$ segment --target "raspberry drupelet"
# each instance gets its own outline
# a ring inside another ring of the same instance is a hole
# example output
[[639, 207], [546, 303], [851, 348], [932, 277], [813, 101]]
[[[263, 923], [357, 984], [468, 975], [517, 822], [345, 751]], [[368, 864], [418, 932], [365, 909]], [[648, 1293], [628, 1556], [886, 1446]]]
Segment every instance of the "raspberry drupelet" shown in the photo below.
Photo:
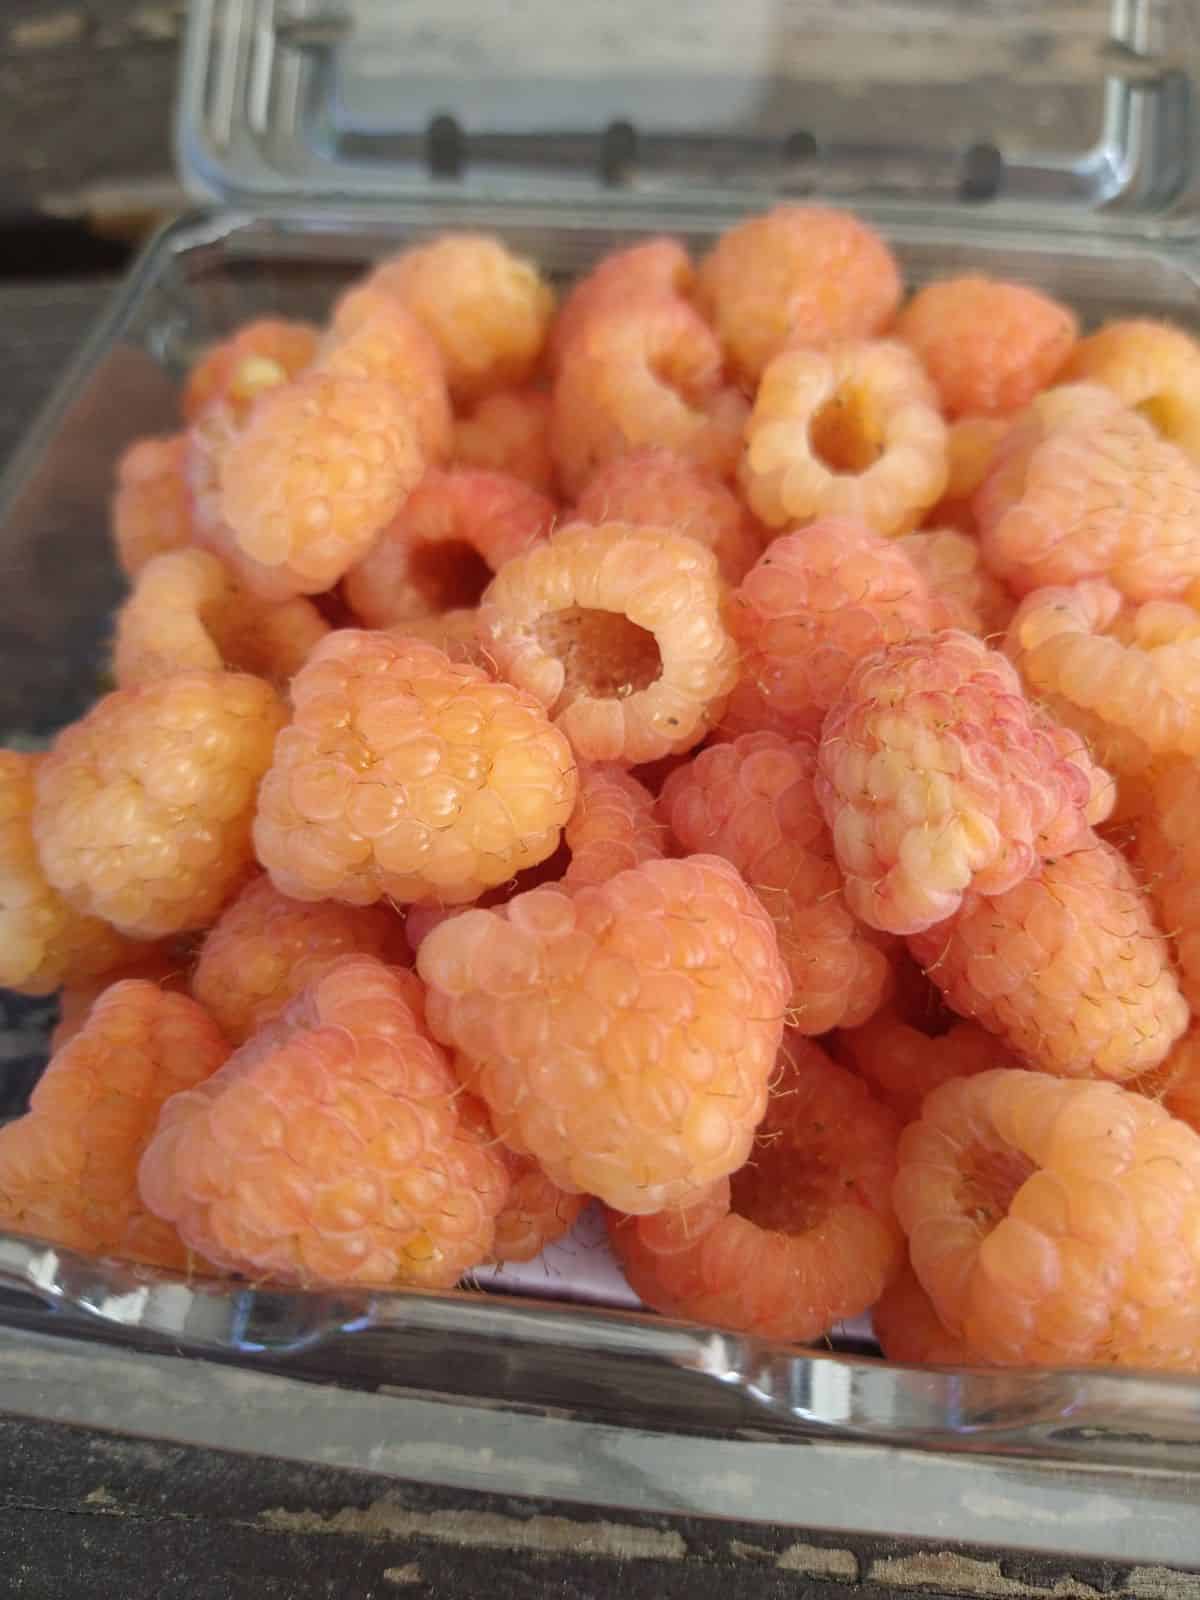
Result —
[[555, 503], [512, 476], [473, 469], [429, 470], [366, 554], [347, 571], [342, 592], [356, 615], [370, 627], [392, 627], [413, 618], [477, 605], [494, 572], [548, 534], [556, 516]]
[[241, 553], [266, 571], [262, 583], [249, 586], [312, 594], [330, 587], [369, 547], [398, 510], [424, 471], [424, 458], [404, 400], [389, 383], [317, 372], [265, 394], [219, 459], [221, 515]]
[[576, 524], [562, 529], [504, 567], [487, 590], [481, 608], [480, 631], [502, 675], [540, 700], [582, 759], [638, 764], [693, 747], [720, 718], [737, 676], [737, 651], [722, 618], [724, 595], [713, 552], [683, 534], [613, 523], [596, 526]]
[[556, 372], [565, 352], [591, 320], [649, 302], [690, 299], [696, 278], [689, 255], [679, 240], [662, 236], [605, 256], [591, 271], [577, 281], [564, 300], [553, 325], [548, 346], [549, 367]]
[[898, 265], [881, 237], [849, 213], [826, 208], [784, 205], [726, 231], [699, 267], [698, 296], [701, 306], [712, 318], [733, 365], [743, 380], [755, 384], [773, 358], [790, 345], [823, 348], [840, 341], [871, 338], [885, 331], [893, 320], [903, 290]]
[[879, 937], [857, 923], [847, 908], [829, 834], [815, 796], [816, 745], [812, 740], [789, 742], [773, 732], [751, 733], [704, 751], [665, 780], [658, 810], [685, 851], [718, 854], [731, 862], [761, 900], [775, 925], [780, 951], [792, 981], [788, 1020], [803, 1034], [821, 1034], [834, 1027], [852, 1027], [867, 1020], [881, 1004], [890, 983], [890, 968]]
[[950, 917], [968, 888], [995, 895], [1014, 886], [1035, 869], [1040, 856], [1058, 854], [1090, 839], [1090, 824], [1103, 820], [1112, 802], [1111, 783], [1095, 784], [1087, 752], [1048, 730], [1023, 697], [1016, 671], [1004, 657], [968, 634], [947, 630], [883, 650], [859, 663], [825, 721], [820, 748], [816, 793], [831, 829], [850, 908], [873, 928], [907, 935]]
[[555, 297], [533, 263], [511, 254], [497, 238], [465, 233], [445, 236], [409, 250], [379, 265], [367, 280], [367, 286], [393, 295], [428, 331], [439, 348], [452, 395], [459, 401], [468, 401], [499, 389], [526, 383], [539, 363], [554, 311]]
[[1112, 392], [1096, 384], [1078, 384], [1043, 392], [1003, 441], [988, 476], [974, 500], [984, 556], [991, 568], [1020, 596], [1042, 586], [1070, 584], [1086, 578], [1103, 578], [1135, 602], [1181, 595], [1200, 574], [1200, 469], [1180, 448], [1159, 436], [1145, 418], [1123, 406]]
[[461, 904], [552, 854], [575, 801], [575, 757], [565, 736], [550, 724], [536, 699], [466, 663], [454, 663], [434, 645], [381, 633], [345, 630], [329, 635], [291, 683], [292, 720], [277, 741], [273, 765], [262, 783], [254, 835], [259, 860], [281, 892], [299, 900], [335, 899], [366, 906], [386, 897], [404, 903], [429, 898]]
[[618, 873], [666, 855], [667, 827], [655, 814], [655, 797], [628, 771], [614, 764], [585, 763], [580, 768], [578, 798], [563, 835], [570, 857], [563, 881], [570, 888], [602, 884]]
[[156, 1214], [175, 1223], [186, 1242], [225, 1270], [308, 1287], [344, 1285], [450, 1287], [470, 1268], [487, 1258], [509, 1181], [502, 1159], [458, 1111], [461, 1094], [445, 1055], [428, 1036], [420, 1016], [420, 986], [410, 973], [394, 973], [369, 956], [348, 956], [319, 977], [280, 1016], [241, 1047], [214, 1078], [168, 1101], [140, 1166], [143, 1202]]
[[926, 528], [909, 533], [894, 541], [925, 581], [931, 600], [931, 624], [934, 629], [955, 628], [995, 642], [1005, 633], [1015, 609], [1015, 602], [1003, 584], [985, 566], [977, 540], [951, 528]]
[[252, 865], [251, 826], [258, 783], [270, 763], [275, 736], [285, 720], [284, 709], [268, 683], [247, 674], [191, 672], [104, 696], [83, 719], [63, 731], [37, 771], [33, 829], [46, 878], [77, 908], [101, 917], [133, 938], [150, 939], [207, 926], [248, 875]]
[[127, 448], [118, 462], [111, 511], [112, 536], [119, 566], [130, 579], [153, 557], [189, 545], [196, 536], [193, 501], [187, 475], [189, 442], [186, 433], [168, 437], [140, 439]]
[[417, 968], [428, 986], [427, 1013], [431, 1032], [458, 1052], [458, 1071], [487, 1104], [497, 1133], [511, 1149], [536, 1157], [551, 1180], [566, 1192], [587, 1192], [628, 1213], [647, 1213], [685, 1202], [705, 1186], [739, 1168], [749, 1154], [778, 1050], [789, 984], [769, 918], [730, 864], [713, 856], [651, 861], [596, 885], [573, 890], [547, 886], [519, 895], [497, 910], [469, 909], [439, 924], [421, 943]]
[[897, 342], [839, 344], [828, 350], [789, 349], [773, 359], [763, 375], [745, 431], [745, 448], [738, 473], [750, 508], [772, 528], [825, 515], [858, 518], [887, 536], [913, 528], [943, 493], [947, 480], [946, 429], [932, 384], [911, 351]]
[[909, 1266], [905, 1266], [885, 1289], [871, 1311], [872, 1327], [887, 1359], [905, 1365], [961, 1367], [971, 1362], [962, 1338], [949, 1332], [941, 1322], [930, 1299]]
[[864, 1084], [831, 1061], [813, 1042], [789, 1035], [781, 1051], [780, 1069], [748, 1163], [691, 1207], [659, 1215], [610, 1218], [609, 1237], [635, 1292], [658, 1311], [778, 1339], [811, 1341], [872, 1305], [903, 1261], [903, 1240], [890, 1201], [899, 1128], [891, 1114], [875, 1101]]
[[1021, 409], [1054, 380], [1071, 353], [1078, 334], [1078, 320], [1066, 306], [1025, 285], [974, 275], [937, 281], [920, 290], [899, 313], [893, 334], [913, 348], [935, 383], [945, 412], [951, 419], [971, 415], [1005, 415]]
[[1178, 759], [1164, 763], [1153, 775], [1149, 806], [1137, 825], [1136, 856], [1149, 892], [1157, 908], [1161, 926], [1171, 935], [1184, 993], [1193, 1010], [1200, 1014], [1200, 789], [1200, 763]]
[[551, 497], [555, 491], [555, 474], [549, 439], [551, 403], [549, 394], [531, 387], [500, 390], [484, 398], [455, 421], [451, 457], [453, 465], [510, 474], [540, 493]]
[[442, 359], [435, 341], [420, 323], [394, 297], [374, 288], [360, 287], [346, 292], [333, 307], [330, 329], [316, 362], [318, 370], [337, 376], [386, 382], [402, 398], [426, 464], [437, 465], [449, 457], [453, 438], [453, 418]]
[[886, 1008], [863, 1025], [840, 1033], [836, 1047], [837, 1058], [866, 1081], [876, 1096], [896, 1114], [902, 1126], [918, 1119], [925, 1096], [953, 1078], [973, 1076], [985, 1071], [1022, 1065], [1002, 1041], [972, 1021], [956, 1020], [942, 1033], [930, 1034]]
[[1095, 837], [1089, 844], [1041, 864], [1034, 874], [1001, 895], [968, 894], [954, 918], [910, 939], [910, 948], [954, 1009], [998, 1035], [1030, 1066], [1061, 1076], [1127, 1079], [1159, 1066], [1188, 1025], [1189, 1012], [1172, 968], [1167, 942], [1152, 918], [1150, 904], [1120, 851]]
[[223, 668], [254, 673], [283, 688], [329, 628], [313, 604], [301, 596], [272, 604], [241, 589], [221, 561], [206, 550], [191, 548], [157, 556], [139, 572], [132, 592], [117, 615], [113, 667], [118, 688], [157, 682], [173, 673], [195, 670], [218, 671]]
[[934, 612], [927, 587], [904, 550], [857, 521], [828, 517], [773, 539], [734, 594], [726, 615], [741, 657], [739, 677], [720, 726], [727, 736], [766, 728], [786, 735], [819, 734], [826, 712], [838, 697], [857, 662], [876, 650], [930, 630]]
[[28, 1113], [0, 1129], [0, 1221], [6, 1226], [72, 1249], [175, 1269], [187, 1269], [189, 1254], [172, 1227], [149, 1211], [137, 1195], [137, 1167], [165, 1099], [198, 1085], [217, 1071], [229, 1053], [229, 1045], [199, 1005], [184, 995], [166, 993], [152, 982], [130, 981], [112, 985], [97, 999], [77, 1035], [55, 1054], [33, 1092]]
[[317, 354], [320, 334], [311, 324], [272, 318], [262, 318], [248, 323], [226, 339], [211, 347], [190, 371], [183, 395], [181, 408], [186, 421], [193, 424], [210, 405], [219, 402], [230, 403], [243, 415], [262, 391], [295, 379], [311, 365]]
[[334, 962], [348, 955], [369, 955], [391, 964], [409, 964], [403, 921], [388, 907], [350, 907], [333, 901], [314, 903], [291, 900], [278, 892], [265, 875], [250, 882], [227, 907], [204, 939], [191, 981], [191, 991], [234, 1044], [242, 1044], [263, 1025], [281, 1013], [289, 1002]]
[[1104, 1365], [1193, 1370], [1200, 1366], [1200, 1254], [1195, 1221], [1200, 1210], [1200, 1136], [1150, 1100], [1111, 1084], [1062, 1080], [1030, 1072], [1000, 1071], [948, 1083], [928, 1098], [920, 1120], [901, 1135], [894, 1203], [909, 1240], [912, 1265], [939, 1318], [971, 1362], [1059, 1366]]
[[0, 750], [0, 985], [31, 995], [48, 995], [67, 982], [86, 982], [119, 966], [138, 949], [105, 922], [76, 910], [49, 884], [37, 854], [32, 823], [35, 798], [35, 775], [44, 757], [23, 752]]
[[1158, 758], [1171, 753], [1200, 757], [1200, 612], [1179, 601], [1154, 601], [1124, 609], [1120, 593], [1105, 581], [1089, 580], [1070, 587], [1047, 587], [1028, 594], [1013, 619], [1004, 645], [1031, 693], [1064, 723], [1078, 731], [1088, 742], [1098, 761], [1118, 774], [1133, 776], [1146, 773]]
[[1200, 462], [1200, 345], [1178, 327], [1143, 319], [1114, 321], [1079, 342], [1062, 373], [1063, 381], [1099, 383], [1112, 390], [1125, 405], [1141, 413], [1164, 438], [1178, 445], [1195, 461]]
[[724, 580], [735, 584], [741, 581], [762, 551], [766, 533], [731, 490], [717, 476], [668, 450], [650, 449], [618, 458], [592, 476], [577, 503], [574, 514], [580, 521], [598, 524], [613, 522], [664, 527], [687, 535], [714, 550]]
[[569, 497], [579, 497], [596, 471], [624, 455], [652, 447], [667, 449], [722, 477], [731, 474], [736, 463], [748, 407], [741, 393], [726, 383], [719, 344], [711, 329], [686, 300], [664, 298], [644, 301], [590, 318], [564, 350], [552, 397], [551, 447], [561, 485]]

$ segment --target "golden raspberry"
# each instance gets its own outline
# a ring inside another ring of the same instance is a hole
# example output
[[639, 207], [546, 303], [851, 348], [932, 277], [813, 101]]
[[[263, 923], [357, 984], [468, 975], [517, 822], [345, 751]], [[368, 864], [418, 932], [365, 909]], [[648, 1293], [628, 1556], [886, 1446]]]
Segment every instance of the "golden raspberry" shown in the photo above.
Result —
[[105, 696], [84, 719], [63, 731], [38, 771], [33, 827], [46, 878], [76, 907], [103, 918], [132, 937], [149, 939], [208, 925], [252, 868], [251, 829], [257, 786], [270, 761], [275, 736], [284, 721], [284, 710], [270, 686], [256, 677], [226, 673], [190, 672]]
[[376, 268], [367, 283], [396, 297], [431, 334], [441, 353], [451, 392], [457, 400], [465, 400], [527, 381], [539, 362], [554, 310], [554, 294], [532, 263], [512, 254], [498, 239], [482, 235], [448, 235], [404, 252]]
[[721, 618], [723, 594], [713, 553], [688, 537], [657, 529], [608, 524], [597, 527], [578, 524], [560, 530], [503, 568], [487, 591], [481, 609], [481, 631], [501, 673], [540, 700], [583, 760], [643, 762], [694, 746], [719, 719], [736, 676], [736, 650]]
[[0, 1218], [5, 1226], [77, 1250], [181, 1270], [189, 1266], [188, 1252], [173, 1228], [150, 1212], [137, 1195], [137, 1165], [166, 1099], [201, 1083], [221, 1067], [230, 1047], [199, 1005], [182, 995], [166, 993], [150, 982], [127, 981], [110, 986], [95, 1003], [79, 1033], [54, 1056], [33, 1093], [28, 1114], [0, 1129]]
[[773, 528], [826, 516], [860, 519], [885, 536], [911, 529], [942, 494], [947, 480], [946, 432], [933, 387], [916, 358], [904, 345], [892, 342], [835, 345], [828, 350], [789, 349], [773, 359], [763, 375], [745, 431], [745, 449], [739, 470], [743, 490], [753, 511]]
[[195, 670], [218, 671], [223, 668], [254, 673], [283, 688], [329, 628], [311, 602], [301, 596], [273, 604], [243, 591], [217, 557], [197, 547], [157, 556], [139, 572], [132, 594], [117, 614], [113, 675], [121, 689], [155, 682], [174, 673]]
[[48, 882], [38, 858], [32, 827], [36, 773], [43, 757], [15, 751], [0, 751], [0, 985], [32, 995], [49, 994], [66, 982], [85, 982], [117, 967], [137, 949], [104, 921], [75, 910]]
[[826, 347], [838, 341], [875, 337], [890, 325], [901, 297], [900, 269], [880, 235], [849, 213], [816, 206], [783, 205], [726, 231], [699, 267], [699, 302], [712, 318], [737, 372], [752, 384], [760, 378], [769, 362], [787, 346]]
[[467, 901], [553, 853], [576, 798], [575, 759], [565, 737], [551, 726], [536, 700], [419, 640], [348, 630], [332, 634], [318, 647], [292, 683], [293, 720], [278, 740], [274, 763], [262, 784], [254, 836], [259, 858], [281, 892], [302, 901], [332, 898], [366, 906], [386, 897], [405, 903], [430, 898], [454, 905]]

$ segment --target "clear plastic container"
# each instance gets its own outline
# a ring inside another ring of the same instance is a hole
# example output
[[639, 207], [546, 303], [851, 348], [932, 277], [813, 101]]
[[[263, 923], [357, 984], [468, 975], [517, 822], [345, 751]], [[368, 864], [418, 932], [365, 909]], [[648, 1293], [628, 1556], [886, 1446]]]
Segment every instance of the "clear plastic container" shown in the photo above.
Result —
[[[533, 1], [498, 8], [481, 43], [477, 7], [455, 0], [430, 8], [364, 0], [340, 10], [262, 0], [198, 0], [192, 12], [180, 101], [179, 145], [184, 172], [219, 205], [174, 223], [151, 245], [0, 483], [0, 553], [8, 585], [0, 635], [0, 737], [41, 736], [94, 699], [104, 636], [120, 586], [103, 528], [114, 459], [135, 436], [171, 430], [181, 377], [200, 348], [262, 312], [319, 317], [339, 289], [376, 257], [456, 225], [494, 230], [564, 283], [619, 243], [670, 230], [701, 250], [733, 216], [797, 194], [850, 202], [887, 232], [911, 281], [970, 268], [1034, 282], [1072, 303], [1087, 321], [1140, 311], [1200, 329], [1195, 8], [1190, 4], [875, 4], [851, 10], [827, 0], [699, 4], [652, 15], [621, 3], [572, 11], [569, 43]], [[89, 1336], [98, 1374], [125, 1371], [100, 1346], [214, 1355], [350, 1389], [402, 1385], [415, 1406], [451, 1397], [478, 1421], [502, 1409], [520, 1477], [506, 1482], [495, 1460], [491, 1487], [540, 1484], [555, 1450], [548, 1414], [626, 1441], [571, 1479], [567, 1497], [784, 1520], [774, 1481], [788, 1459], [803, 1478], [817, 1458], [794, 1453], [817, 1435], [873, 1448], [860, 1461], [903, 1461], [913, 1497], [907, 1526], [892, 1524], [872, 1493], [835, 1525], [1200, 1565], [1200, 1540], [1176, 1522], [1200, 1484], [1200, 1383], [1132, 1374], [911, 1371], [877, 1361], [864, 1330], [847, 1330], [827, 1354], [766, 1343], [644, 1315], [585, 1231], [546, 1262], [454, 1295], [317, 1293], [181, 1280], [0, 1235], [0, 1394], [14, 1340], [51, 1327]], [[36, 1032], [47, 1008], [26, 1005], [31, 1059], [6, 1065], [0, 1115], [16, 1113], [36, 1069]], [[963, 1459], [957, 1516], [934, 1515], [939, 1471]], [[685, 1490], [675, 1477], [703, 1438], [714, 1476]], [[448, 1451], [423, 1469], [450, 1482], [487, 1483]], [[638, 1459], [637, 1490], [611, 1465]]]

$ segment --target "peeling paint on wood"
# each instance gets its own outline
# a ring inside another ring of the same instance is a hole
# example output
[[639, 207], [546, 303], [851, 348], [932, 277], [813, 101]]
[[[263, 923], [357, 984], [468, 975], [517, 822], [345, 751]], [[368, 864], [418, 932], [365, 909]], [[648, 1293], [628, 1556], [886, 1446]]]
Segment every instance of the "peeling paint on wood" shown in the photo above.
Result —
[[278, 1531], [376, 1538], [423, 1538], [442, 1543], [542, 1553], [566, 1552], [628, 1560], [684, 1560], [688, 1546], [679, 1532], [621, 1524], [536, 1515], [526, 1518], [463, 1510], [413, 1511], [386, 1497], [363, 1508], [348, 1508], [329, 1515], [316, 1512], [270, 1509], [260, 1514], [260, 1525]]

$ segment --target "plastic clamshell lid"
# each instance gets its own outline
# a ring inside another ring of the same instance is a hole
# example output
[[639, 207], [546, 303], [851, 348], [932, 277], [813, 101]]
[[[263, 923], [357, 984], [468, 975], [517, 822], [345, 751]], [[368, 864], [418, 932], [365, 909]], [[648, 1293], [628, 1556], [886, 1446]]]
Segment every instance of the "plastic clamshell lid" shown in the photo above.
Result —
[[185, 178], [197, 191], [229, 201], [301, 200], [375, 203], [439, 191], [467, 198], [735, 206], [743, 209], [783, 195], [818, 195], [863, 203], [957, 207], [970, 202], [1100, 228], [1176, 229], [1200, 208], [1200, 120], [1194, 70], [1200, 51], [1200, 8], [1191, 0], [672, 0], [650, 7], [633, 0], [369, 0], [192, 0], [180, 100], [179, 155]]

